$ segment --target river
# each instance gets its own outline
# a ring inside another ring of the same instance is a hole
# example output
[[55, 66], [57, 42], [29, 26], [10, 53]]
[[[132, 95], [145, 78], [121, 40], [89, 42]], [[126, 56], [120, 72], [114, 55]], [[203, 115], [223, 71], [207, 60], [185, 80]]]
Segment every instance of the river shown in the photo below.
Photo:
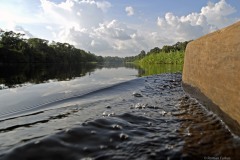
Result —
[[7, 160], [21, 160], [32, 159], [36, 160], [49, 159], [77, 160], [82, 159], [221, 159], [238, 159], [240, 147], [240, 138], [231, 133], [219, 117], [209, 111], [195, 99], [186, 94], [181, 87], [181, 66], [167, 65], [152, 66], [116, 65], [106, 65], [86, 64], [84, 65], [16, 65], [0, 66], [0, 87], [0, 159]]

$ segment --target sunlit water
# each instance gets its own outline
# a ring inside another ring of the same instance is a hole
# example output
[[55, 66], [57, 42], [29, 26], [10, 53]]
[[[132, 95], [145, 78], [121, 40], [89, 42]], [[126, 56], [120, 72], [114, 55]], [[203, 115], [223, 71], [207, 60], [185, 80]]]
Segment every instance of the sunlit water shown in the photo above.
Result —
[[62, 81], [48, 80], [48, 83], [36, 84], [29, 84], [25, 86], [21, 87], [12, 88], [3, 90], [0, 90], [0, 111], [0, 119], [10, 118], [16, 115], [24, 114], [43, 110], [51, 108], [56, 108], [63, 107], [69, 105], [75, 104], [78, 99], [82, 99], [87, 96], [87, 95], [103, 89], [108, 88], [119, 83], [128, 81], [132, 79], [136, 78], [137, 71], [133, 69], [119, 68], [104, 68], [102, 69], [96, 69], [93, 73], [89, 73], [85, 76], [74, 79], [70, 81]]
[[199, 103], [194, 99], [186, 95], [181, 86], [181, 74], [164, 74], [139, 78], [141, 72], [143, 76], [146, 72], [142, 69], [130, 67], [100, 68], [92, 69], [90, 72], [85, 72], [84, 76], [65, 79], [63, 81], [49, 80], [39, 84], [28, 83], [20, 87], [11, 88], [0, 90], [0, 117], [1, 121], [0, 126], [0, 159], [8, 160], [45, 159], [61, 159], [68, 160], [91, 159], [192, 159], [221, 158], [239, 159], [240, 141], [239, 137], [233, 135], [216, 115], [208, 111]]

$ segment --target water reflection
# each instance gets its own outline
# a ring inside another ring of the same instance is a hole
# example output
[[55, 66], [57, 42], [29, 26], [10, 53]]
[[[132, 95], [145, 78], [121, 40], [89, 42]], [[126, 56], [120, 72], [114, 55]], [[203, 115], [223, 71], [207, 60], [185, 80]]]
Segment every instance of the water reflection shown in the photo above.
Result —
[[139, 69], [140, 67], [143, 71], [139, 73], [139, 76], [144, 76], [155, 75], [165, 73], [171, 73], [182, 72], [183, 66], [184, 65], [168, 64], [150, 64], [152, 65], [146, 64], [141, 64], [143, 65], [139, 65]]
[[37, 84], [47, 82], [50, 80], [61, 81], [71, 80], [77, 78], [75, 77], [80, 77], [91, 74], [97, 70], [95, 69], [110, 68], [121, 68], [121, 67], [129, 69], [133, 69], [137, 71], [137, 75], [133, 75], [139, 77], [158, 74], [164, 73], [168, 73], [181, 72], [182, 70], [182, 66], [174, 65], [139, 65], [141, 66], [129, 63], [127, 64], [119, 63], [97, 64], [91, 63], [85, 64], [18, 64], [4, 65], [0, 65], [0, 89], [11, 88], [22, 86], [28, 83], [33, 84]]
[[16, 85], [22, 85], [26, 83], [30, 83], [37, 84], [45, 82], [49, 80], [58, 80], [58, 81], [74, 79], [76, 77], [80, 77], [92, 72], [96, 69], [97, 65], [95, 64], [78, 64], [74, 65], [60, 64], [33, 64], [35, 65], [29, 64], [15, 64], [13, 65], [1, 65], [0, 68], [0, 84], [2, 84], [2, 87], [10, 87], [8, 88], [16, 87]]

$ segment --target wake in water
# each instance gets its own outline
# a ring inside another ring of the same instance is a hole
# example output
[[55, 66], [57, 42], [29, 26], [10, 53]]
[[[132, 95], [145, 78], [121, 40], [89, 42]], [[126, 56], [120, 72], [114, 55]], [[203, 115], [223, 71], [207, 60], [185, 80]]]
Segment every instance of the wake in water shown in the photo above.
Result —
[[[3, 120], [0, 125], [1, 160], [21, 160], [32, 159], [36, 160], [49, 159], [77, 160], [82, 159], [203, 159], [206, 157], [228, 157], [231, 159], [237, 159], [240, 155], [240, 139], [232, 134], [225, 126], [217, 116], [207, 110], [200, 104], [196, 100], [186, 96], [181, 87], [181, 74], [165, 74], [161, 75], [142, 78], [130, 81], [95, 91], [82, 97], [76, 97], [57, 102], [57, 105], [63, 105], [64, 107], [51, 108], [18, 117]], [[65, 101], [72, 102], [66, 105]]]

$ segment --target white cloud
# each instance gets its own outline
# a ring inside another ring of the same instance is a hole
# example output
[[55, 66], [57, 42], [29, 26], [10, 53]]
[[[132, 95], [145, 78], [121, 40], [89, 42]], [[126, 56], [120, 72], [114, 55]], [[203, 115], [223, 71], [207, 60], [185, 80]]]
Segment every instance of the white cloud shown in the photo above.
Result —
[[24, 34], [24, 36], [22, 37], [27, 38], [33, 38], [34, 37], [29, 31], [25, 29], [21, 26], [19, 25], [14, 24], [16, 23], [11, 23], [7, 24], [7, 30], [4, 28], [2, 29], [5, 31], [15, 31], [13, 32]]
[[132, 34], [137, 31], [134, 30], [129, 28], [125, 25], [126, 24], [120, 23], [120, 22], [116, 20], [112, 20], [112, 21], [106, 24], [100, 24], [99, 28], [98, 28], [95, 30], [98, 35], [101, 36], [108, 36], [109, 38], [121, 40], [127, 40], [131, 39], [131, 34]]
[[41, 0], [41, 6], [43, 11], [43, 15], [45, 19], [49, 22], [69, 28], [74, 27], [75, 29], [86, 28], [96, 27], [100, 23], [103, 21], [103, 6], [100, 6], [99, 3], [94, 2], [96, 1], [86, 0], [79, 1], [73, 0], [66, 0], [66, 1], [59, 4], [56, 4], [50, 1], [46, 0]]
[[142, 39], [137, 30], [130, 27], [126, 24], [114, 19], [110, 21], [106, 21], [104, 18], [104, 14], [111, 5], [109, 2], [104, 1], [100, 3], [93, 0], [84, 0], [80, 1], [72, 0], [67, 0], [59, 4], [54, 3], [47, 0], [41, 0], [41, 4], [43, 12], [41, 16], [46, 18], [48, 22], [52, 23], [45, 25], [48, 30], [51, 31], [54, 36], [56, 41], [67, 42], [72, 44], [79, 48], [89, 51], [104, 55], [111, 54], [116, 54], [119, 56], [126, 56], [130, 53], [133, 54], [138, 53], [140, 48], [146, 47], [146, 43]]
[[158, 36], [168, 38], [172, 43], [176, 43], [178, 41], [183, 41], [193, 39], [195, 39], [205, 34], [212, 32], [216, 30], [227, 26], [237, 21], [237, 19], [235, 18], [229, 18], [228, 16], [232, 14], [237, 11], [233, 7], [228, 4], [227, 4], [225, 0], [220, 0], [219, 2], [215, 4], [211, 3], [208, 3], [208, 5], [202, 8], [200, 13], [192, 13], [188, 15], [179, 17], [170, 12], [165, 14], [165, 17], [158, 17], [157, 24], [159, 27]]
[[174, 39], [177, 41], [182, 41], [192, 39], [194, 39], [202, 35], [210, 32], [211, 31], [211, 27], [208, 23], [207, 25], [206, 19], [204, 16], [196, 14], [191, 14], [187, 16], [184, 16], [180, 17], [176, 16], [172, 13], [166, 13], [165, 17], [163, 18], [158, 18], [158, 22], [157, 22], [161, 30], [158, 32], [165, 36], [166, 37]]
[[128, 5], [125, 9], [126, 12], [128, 16], [130, 16], [134, 15], [134, 11], [133, 7], [129, 6]]
[[[15, 1], [17, 0], [12, 0], [10, 1], [1, 1], [0, 10], [0, 23], [3, 22], [6, 24], [11, 23], [34, 23], [38, 21], [35, 16], [37, 9], [33, 8], [36, 4], [34, 3], [37, 1], [32, 2], [30, 6], [26, 0], [21, 0]], [[28, 15], [31, 13], [31, 16]], [[34, 6], [31, 6], [32, 5]], [[27, 8], [29, 9], [26, 9]]]
[[[238, 20], [240, 20], [232, 16], [236, 11], [236, 9], [228, 4], [226, 0], [220, 0], [216, 3], [209, 3], [198, 12], [195, 12], [187, 15], [177, 16], [173, 13], [170, 12], [165, 14], [165, 16], [157, 18], [157, 23], [155, 22], [155, 27], [150, 21], [146, 22], [138, 19], [139, 24], [133, 24], [121, 21], [113, 17], [116, 15], [109, 15], [111, 10], [112, 4], [106, 0], [64, 0], [59, 3], [49, 0], [34, 1], [35, 7], [30, 7], [30, 3], [25, 2], [25, 0], [20, 0], [24, 3], [19, 3], [17, 8], [10, 8], [3, 5], [0, 6], [0, 24], [2, 29], [8, 28], [8, 30], [18, 31], [24, 33], [30, 37], [33, 36], [28, 31], [28, 30], [41, 38], [63, 42], [71, 43], [77, 47], [97, 54], [106, 55], [110, 55], [127, 56], [136, 54], [143, 50], [148, 50], [156, 46], [169, 45], [176, 43], [178, 41], [183, 41], [197, 38], [208, 33], [231, 24]], [[135, 15], [133, 6], [127, 6], [125, 9], [127, 15], [130, 16]], [[27, 10], [31, 8], [31, 12]]]
[[210, 24], [214, 25], [219, 28], [226, 27], [224, 26], [228, 25], [232, 24], [235, 20], [227, 17], [230, 15], [236, 12], [236, 9], [230, 5], [224, 0], [220, 0], [218, 3], [214, 4], [210, 2], [207, 6], [203, 7], [200, 14], [205, 16]]
[[24, 37], [27, 38], [33, 38], [34, 36], [28, 31], [23, 28], [23, 27], [16, 25], [15, 27], [14, 25], [13, 31], [17, 32], [18, 33], [24, 34]]
[[101, 46], [98, 38], [93, 36], [96, 34], [94, 33], [94, 29], [99, 27], [99, 24], [104, 22], [103, 15], [106, 11], [111, 5], [110, 3], [105, 1], [101, 2], [97, 2], [93, 0], [84, 0], [80, 1], [74, 0], [67, 0], [58, 4], [52, 2], [48, 0], [41, 0], [42, 14], [41, 16], [45, 18], [48, 23], [47, 28], [51, 31], [54, 36], [56, 41], [67, 42], [72, 44], [79, 48], [91, 51], [99, 51], [95, 48], [101, 47], [101, 51], [103, 46]]
[[141, 37], [136, 29], [131, 28], [125, 24], [120, 22], [116, 20], [112, 20], [112, 21], [104, 23], [105, 24], [100, 24], [99, 27], [94, 30], [95, 37], [97, 37], [102, 40], [106, 43], [106, 41], [109, 47], [107, 48], [110, 49], [112, 53], [118, 54], [120, 56], [126, 56], [130, 53], [135, 54], [133, 53], [138, 53], [140, 47], [142, 50], [145, 46], [146, 48], [146, 43], [142, 42], [143, 37]]
[[52, 26], [48, 26], [47, 24], [46, 29], [47, 29], [51, 31], [53, 30], [53, 27]]
[[99, 8], [101, 8], [104, 12], [108, 12], [106, 11], [111, 7], [111, 3], [110, 3], [107, 1], [103, 1], [101, 2], [96, 2], [96, 3], [98, 7]]
[[[235, 19], [227, 17], [236, 11], [234, 8], [228, 4], [227, 4], [225, 0], [220, 0], [217, 4], [209, 3], [207, 6], [203, 7], [199, 13], [193, 13], [183, 16], [177, 16], [172, 13], [166, 13], [164, 17], [158, 17], [157, 23], [158, 27], [158, 30], [152, 32], [151, 28], [137, 27], [138, 26], [129, 27], [131, 26], [115, 19], [108, 21], [104, 19], [105, 14], [111, 5], [109, 2], [105, 1], [102, 2], [93, 0], [67, 0], [59, 4], [54, 3], [47, 0], [41, 0], [42, 11], [43, 11], [42, 15], [47, 21], [52, 23], [45, 26], [55, 35], [55, 41], [67, 42], [85, 50], [104, 55], [113, 54], [120, 56], [126, 56], [129, 54], [135, 54], [142, 50], [148, 50], [156, 46], [169, 45], [177, 42], [178, 41], [184, 41], [197, 38], [224, 26], [231, 24], [237, 20]], [[134, 10], [130, 5], [124, 9], [129, 16], [134, 15]]]

